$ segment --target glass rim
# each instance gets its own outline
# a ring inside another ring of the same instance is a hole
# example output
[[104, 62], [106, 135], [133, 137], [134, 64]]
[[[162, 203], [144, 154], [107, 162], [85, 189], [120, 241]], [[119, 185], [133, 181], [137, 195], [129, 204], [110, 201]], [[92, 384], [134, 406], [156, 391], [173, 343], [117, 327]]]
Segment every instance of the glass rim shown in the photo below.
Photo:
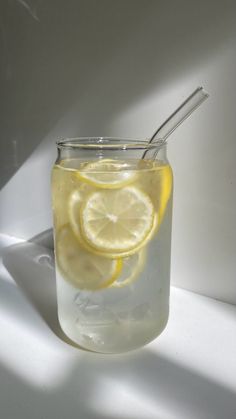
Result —
[[62, 150], [71, 149], [82, 149], [87, 150], [91, 149], [96, 150], [96, 149], [111, 150], [148, 150], [159, 149], [167, 143], [160, 139], [151, 143], [149, 143], [149, 139], [136, 139], [117, 137], [102, 136], [100, 137], [79, 137], [63, 138], [56, 141], [57, 148]]

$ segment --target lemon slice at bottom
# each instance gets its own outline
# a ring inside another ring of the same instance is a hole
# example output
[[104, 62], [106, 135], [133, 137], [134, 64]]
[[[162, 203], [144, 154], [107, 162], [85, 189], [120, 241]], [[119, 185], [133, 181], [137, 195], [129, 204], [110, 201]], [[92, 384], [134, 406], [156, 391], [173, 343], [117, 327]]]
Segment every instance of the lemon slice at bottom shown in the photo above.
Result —
[[140, 250], [140, 251], [133, 255], [126, 258], [123, 258], [123, 265], [121, 273], [115, 282], [112, 283], [111, 287], [114, 288], [122, 288], [126, 286], [131, 285], [138, 277], [138, 276], [142, 271], [144, 267], [146, 259], [146, 249], [144, 248]]
[[122, 259], [112, 260], [89, 252], [81, 246], [71, 230], [69, 226], [64, 226], [58, 233], [56, 248], [57, 263], [64, 278], [80, 289], [96, 290], [108, 287], [116, 280], [120, 273], [122, 268]]

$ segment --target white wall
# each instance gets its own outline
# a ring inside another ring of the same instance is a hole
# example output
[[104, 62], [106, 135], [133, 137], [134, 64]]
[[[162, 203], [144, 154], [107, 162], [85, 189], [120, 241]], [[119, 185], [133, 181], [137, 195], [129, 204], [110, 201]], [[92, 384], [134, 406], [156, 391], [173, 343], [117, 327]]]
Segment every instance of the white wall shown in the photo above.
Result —
[[102, 135], [147, 137], [197, 85], [203, 84], [210, 94], [210, 99], [173, 135], [169, 145], [169, 157], [174, 169], [175, 179], [172, 260], [172, 282], [179, 286], [227, 301], [236, 303], [236, 195], [235, 190], [236, 168], [234, 162], [236, 155], [236, 120], [235, 116], [236, 100], [235, 80], [236, 68], [235, 48], [236, 36], [235, 22], [236, 5], [234, 1], [181, 1], [123, 0], [118, 2], [106, 0], [94, 1], [27, 1], [23, 4], [19, 1], [1, 3], [1, 86], [3, 90], [0, 113], [2, 118], [0, 164], [1, 186], [0, 196], [1, 204], [0, 231], [28, 239], [51, 227], [50, 198], [50, 169], [56, 154], [54, 143], [57, 137], [81, 135]]

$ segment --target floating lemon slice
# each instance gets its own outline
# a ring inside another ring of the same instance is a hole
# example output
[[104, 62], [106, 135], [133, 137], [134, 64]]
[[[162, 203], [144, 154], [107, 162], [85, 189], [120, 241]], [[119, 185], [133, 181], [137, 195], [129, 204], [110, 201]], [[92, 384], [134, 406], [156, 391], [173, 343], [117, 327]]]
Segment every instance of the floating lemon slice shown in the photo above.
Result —
[[[167, 205], [171, 196], [173, 180], [172, 170], [170, 166], [166, 164], [167, 165], [157, 165], [154, 170], [149, 172], [147, 171], [144, 175], [139, 177], [138, 182], [138, 186], [147, 193], [150, 197], [154, 206], [155, 210], [158, 214], [158, 227], [160, 226], [164, 217]], [[143, 168], [146, 161], [141, 161]]]
[[122, 288], [126, 286], [130, 285], [136, 280], [138, 276], [142, 271], [144, 267], [146, 259], [146, 249], [144, 248], [138, 252], [128, 257], [123, 259], [123, 265], [121, 273], [117, 279], [117, 280], [112, 283], [111, 287], [114, 288]]
[[53, 168], [52, 177], [53, 192], [52, 197], [52, 203], [54, 211], [54, 224], [57, 229], [61, 228], [64, 225], [68, 223], [68, 201], [71, 194], [74, 190], [80, 186], [80, 183], [77, 178], [74, 171], [65, 170], [62, 166], [57, 165]]
[[173, 178], [172, 171], [170, 166], [166, 165], [164, 170], [162, 172], [160, 184], [159, 207], [159, 223], [160, 225], [164, 216], [167, 205], [168, 202], [171, 195], [172, 190]]
[[70, 223], [74, 233], [82, 245], [83, 243], [83, 239], [81, 235], [80, 220], [80, 211], [82, 203], [84, 198], [83, 194], [79, 189], [74, 191], [73, 192], [69, 199], [69, 203], [68, 210]]
[[80, 171], [77, 171], [77, 175], [81, 180], [90, 184], [96, 187], [108, 189], [113, 189], [122, 187], [127, 185], [134, 181], [138, 176], [136, 171], [132, 170], [125, 170], [125, 162], [117, 160], [107, 159], [102, 159], [94, 162], [86, 163]]
[[122, 268], [122, 259], [115, 260], [109, 259], [89, 252], [81, 246], [75, 237], [69, 226], [64, 226], [58, 233], [56, 249], [58, 265], [64, 278], [80, 289], [96, 290], [108, 287], [118, 278]]
[[68, 209], [70, 224], [74, 234], [80, 243], [82, 247], [88, 250], [88, 251], [98, 255], [104, 256], [108, 258], [114, 259], [121, 258], [125, 258], [137, 252], [145, 246], [153, 237], [157, 231], [158, 222], [159, 218], [157, 213], [154, 213], [153, 225], [151, 231], [147, 235], [143, 241], [136, 247], [127, 251], [121, 252], [111, 252], [113, 253], [101, 251], [90, 246], [86, 240], [84, 239], [81, 231], [80, 216], [81, 207], [84, 199], [84, 197], [80, 190], [75, 190], [71, 195], [69, 201], [69, 211]]
[[82, 234], [85, 240], [90, 246], [102, 252], [111, 253], [121, 253], [128, 252], [137, 247], [143, 242], [152, 230], [154, 222], [154, 208], [150, 199], [144, 192], [135, 187], [126, 187], [121, 189], [112, 191], [104, 190], [92, 193], [81, 207], [80, 214], [80, 225]]

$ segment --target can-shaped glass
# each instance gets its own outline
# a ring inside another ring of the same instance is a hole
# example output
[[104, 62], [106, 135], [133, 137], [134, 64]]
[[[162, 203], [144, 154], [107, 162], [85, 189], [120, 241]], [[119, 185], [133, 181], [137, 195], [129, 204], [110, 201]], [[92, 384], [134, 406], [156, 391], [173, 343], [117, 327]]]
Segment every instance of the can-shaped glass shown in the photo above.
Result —
[[104, 353], [116, 353], [128, 351], [143, 346], [157, 337], [163, 330], [167, 324], [169, 309], [172, 203], [173, 175], [166, 154], [167, 145], [162, 142], [148, 144], [147, 140], [136, 140], [99, 137], [65, 139], [57, 143], [58, 156], [52, 171], [52, 195], [57, 291], [58, 316], [61, 327], [66, 335], [80, 346], [88, 350]]

